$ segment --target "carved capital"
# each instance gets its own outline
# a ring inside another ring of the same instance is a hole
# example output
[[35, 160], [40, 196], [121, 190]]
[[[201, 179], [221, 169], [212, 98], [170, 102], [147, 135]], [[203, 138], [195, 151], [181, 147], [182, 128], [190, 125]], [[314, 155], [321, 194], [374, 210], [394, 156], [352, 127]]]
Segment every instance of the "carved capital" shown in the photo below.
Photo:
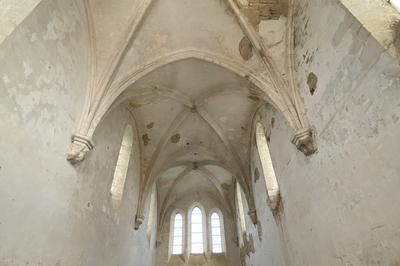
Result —
[[135, 218], [135, 222], [134, 229], [137, 230], [141, 227], [140, 226], [143, 222], [145, 217], [142, 215], [136, 215]]
[[240, 249], [240, 255], [242, 259], [242, 265], [244, 265], [243, 262], [245, 262], [245, 256], [250, 256], [250, 253], [253, 253], [254, 255], [255, 251], [254, 242], [252, 234], [247, 235], [245, 232], [243, 235], [243, 245]]
[[267, 203], [272, 210], [275, 211], [276, 211], [279, 205], [281, 198], [280, 199], [280, 194], [279, 190], [275, 190], [277, 191], [270, 192], [268, 193], [267, 202]]
[[295, 144], [298, 149], [306, 155], [310, 155], [314, 154], [317, 150], [317, 149], [314, 130], [311, 128], [307, 128], [299, 130], [295, 133], [291, 143]]
[[67, 159], [71, 164], [75, 164], [82, 161], [84, 158], [86, 153], [95, 147], [90, 139], [80, 135], [75, 134], [71, 136], [71, 142], [67, 155]]
[[248, 213], [248, 214], [250, 217], [253, 223], [254, 224], [256, 225], [258, 223], [257, 212], [254, 208], [253, 210], [249, 210]]

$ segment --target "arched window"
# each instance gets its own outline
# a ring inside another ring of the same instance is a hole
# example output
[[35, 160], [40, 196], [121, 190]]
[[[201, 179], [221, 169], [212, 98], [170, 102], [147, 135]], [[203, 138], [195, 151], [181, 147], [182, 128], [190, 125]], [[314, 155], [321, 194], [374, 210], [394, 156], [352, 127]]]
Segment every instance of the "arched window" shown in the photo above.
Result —
[[224, 237], [223, 230], [223, 224], [222, 215], [214, 211], [211, 215], [210, 220], [211, 238], [211, 242], [212, 246], [211, 247], [212, 253], [222, 253], [224, 250], [224, 246], [223, 241]]
[[191, 213], [191, 253], [194, 254], [200, 254], [204, 252], [203, 230], [203, 216], [202, 212], [199, 207], [194, 207]]
[[127, 173], [131, 154], [133, 138], [133, 132], [131, 126], [127, 125], [125, 129], [118, 157], [110, 192], [111, 192], [111, 196], [113, 207], [115, 210], [119, 208], [122, 199], [124, 188]]
[[275, 173], [272, 162], [263, 126], [259, 122], [256, 125], [256, 142], [259, 155], [264, 176], [269, 204], [272, 209], [276, 208], [278, 204], [280, 195], [279, 194], [279, 186], [276, 178]]
[[183, 254], [183, 228], [184, 230], [183, 223], [183, 216], [179, 213], [178, 213], [174, 216], [173, 221], [173, 225], [172, 250], [172, 254], [175, 255], [179, 255]]
[[246, 233], [247, 229], [246, 227], [246, 223], [245, 219], [244, 210], [242, 198], [242, 193], [241, 188], [238, 182], [236, 184], [236, 190], [237, 196], [236, 194], [237, 202], [237, 206], [239, 218], [241, 233]]

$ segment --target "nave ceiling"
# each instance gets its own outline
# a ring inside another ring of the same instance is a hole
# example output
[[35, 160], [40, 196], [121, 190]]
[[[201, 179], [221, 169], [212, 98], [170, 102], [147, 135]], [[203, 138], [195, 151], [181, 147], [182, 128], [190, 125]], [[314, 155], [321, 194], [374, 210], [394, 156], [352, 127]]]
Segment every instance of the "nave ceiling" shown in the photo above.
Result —
[[129, 110], [136, 124], [136, 133], [140, 138], [141, 162], [141, 185], [137, 215], [137, 227], [142, 222], [145, 202], [155, 182], [159, 189], [159, 201], [163, 206], [161, 211], [166, 210], [179, 196], [179, 191], [189, 191], [194, 188], [214, 193], [232, 214], [232, 192], [236, 180], [240, 183], [251, 206], [252, 205], [251, 186], [248, 181], [249, 172], [249, 154], [252, 137], [253, 118], [259, 107], [266, 103], [270, 103], [283, 114], [294, 133], [293, 143], [306, 155], [316, 151], [312, 130], [305, 115], [294, 80], [292, 3], [276, 0], [262, 1], [206, 0], [198, 1], [180, 0], [172, 1], [150, 0], [122, 1], [86, 0], [85, 4], [90, 42], [90, 74], [85, 105], [68, 153], [68, 159], [73, 163], [80, 162], [95, 144], [91, 140], [94, 131], [106, 113], [116, 106], [123, 105]]

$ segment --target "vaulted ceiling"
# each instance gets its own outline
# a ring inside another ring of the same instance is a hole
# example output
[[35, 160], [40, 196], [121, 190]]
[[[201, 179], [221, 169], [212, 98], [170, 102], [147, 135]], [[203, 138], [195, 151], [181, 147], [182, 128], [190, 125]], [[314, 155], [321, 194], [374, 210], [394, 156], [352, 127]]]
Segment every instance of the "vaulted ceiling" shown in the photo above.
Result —
[[211, 193], [222, 202], [229, 212], [233, 212], [231, 204], [234, 179], [238, 180], [246, 192], [252, 190], [247, 183], [251, 134], [254, 114], [261, 105], [269, 102], [282, 112], [294, 130], [307, 129], [308, 123], [304, 116], [292, 76], [293, 59], [290, 52], [293, 46], [290, 9], [286, 0], [176, 0], [172, 1], [154, 0], [87, 0], [85, 4], [91, 47], [91, 68], [86, 107], [82, 114], [80, 125], [72, 141], [69, 156], [70, 161], [81, 161], [85, 152], [93, 147], [90, 138], [102, 118], [113, 106], [124, 105], [133, 116], [141, 142], [141, 190], [138, 213], [143, 214], [143, 203], [154, 183], [158, 185], [160, 202], [164, 211], [185, 193]]
[[[142, 165], [147, 180], [158, 178], [159, 198], [166, 208], [183, 192], [193, 189], [199, 192], [204, 191], [211, 191], [216, 193], [222, 202], [229, 202], [233, 176], [241, 176], [248, 161], [250, 132], [253, 115], [262, 102], [259, 95], [261, 92], [245, 79], [227, 70], [209, 63], [195, 59], [187, 59], [169, 64], [149, 74], [132, 85], [121, 95], [137, 122], [143, 146], [142, 153]], [[227, 209], [231, 212], [230, 205], [226, 205]]]

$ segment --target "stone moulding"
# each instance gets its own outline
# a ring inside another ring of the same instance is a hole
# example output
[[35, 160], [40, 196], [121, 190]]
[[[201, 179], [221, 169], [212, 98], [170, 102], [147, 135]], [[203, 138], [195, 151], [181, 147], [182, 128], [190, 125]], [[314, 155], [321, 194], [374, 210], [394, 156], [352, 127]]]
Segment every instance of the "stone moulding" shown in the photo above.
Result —
[[137, 215], [135, 216], [134, 229], [137, 230], [140, 228], [140, 226], [143, 222], [145, 218], [143, 215]]
[[[235, 0], [226, 0], [227, 4], [232, 8], [245, 36], [250, 42], [255, 55], [263, 67], [263, 73], [254, 68], [218, 53], [193, 47], [188, 47], [153, 58], [134, 69], [117, 75], [119, 67], [125, 55], [131, 41], [135, 36], [138, 29], [152, 0], [140, 0], [137, 12], [131, 19], [125, 34], [113, 51], [105, 68], [100, 74], [97, 70], [96, 41], [91, 7], [87, 5], [87, 12], [91, 45], [91, 76], [88, 85], [84, 109], [81, 115], [78, 127], [71, 139], [71, 144], [68, 151], [67, 160], [73, 164], [80, 162], [84, 159], [87, 152], [93, 149], [91, 138], [98, 125], [114, 103], [120, 101], [119, 97], [133, 84], [143, 77], [157, 69], [177, 61], [188, 59], [196, 59], [222, 67], [246, 79], [258, 88], [261, 100], [272, 104], [284, 117], [295, 133], [292, 141], [300, 151], [307, 155], [313, 154], [317, 150], [314, 135], [304, 110], [304, 104], [299, 94], [295, 79], [294, 48], [293, 0], [289, 0], [291, 8], [289, 14], [287, 50], [288, 55], [290, 80], [286, 79], [280, 71], [258, 33], [251, 24], [246, 16], [242, 14]], [[238, 179], [245, 191], [252, 210], [249, 214], [253, 223], [257, 224], [257, 215], [254, 208], [254, 199], [250, 195], [251, 191], [243, 177], [247, 175], [245, 168], [240, 162], [240, 158], [233, 153], [240, 172]], [[138, 208], [134, 223], [136, 231], [143, 222], [144, 202], [153, 182], [153, 175], [148, 179], [144, 179], [144, 188], [139, 197]], [[226, 147], [234, 151], [218, 125], [202, 108], [192, 108], [192, 112], [199, 113], [222, 139]], [[155, 156], [151, 160], [152, 164], [159, 158]], [[161, 141], [160, 149], [165, 145]], [[177, 119], [177, 126], [181, 120]], [[180, 100], [185, 103], [185, 98]], [[152, 173], [150, 167], [148, 173]]]
[[[312, 154], [317, 150], [313, 134], [306, 134], [303, 132], [311, 130], [304, 130], [304, 128], [309, 128], [310, 124], [304, 110], [304, 104], [300, 97], [298, 89], [296, 85], [295, 78], [294, 49], [294, 24], [293, 20], [294, 12], [294, 0], [289, 0], [287, 31], [287, 39], [286, 43], [289, 79], [288, 81], [283, 77], [269, 51], [265, 46], [262, 39], [250, 22], [247, 16], [243, 15], [235, 0], [226, 0], [236, 16], [241, 27], [246, 36], [250, 41], [256, 54], [261, 60], [275, 90], [280, 92], [281, 99], [288, 108], [286, 112], [290, 113], [285, 115], [291, 117], [290, 125], [295, 131], [295, 137], [292, 142], [306, 155]], [[310, 137], [305, 136], [310, 135]]]
[[[93, 117], [97, 112], [98, 104], [103, 101], [104, 95], [108, 89], [130, 43], [136, 32], [152, 1], [153, 0], [138, 0], [137, 7], [128, 24], [123, 37], [119, 40], [117, 45], [113, 48], [108, 56], [106, 66], [100, 73], [98, 67], [97, 48], [96, 41], [97, 43], [95, 25], [93, 17], [93, 11], [89, 1], [84, 1], [86, 19], [90, 44], [89, 69], [90, 74], [84, 108], [81, 117], [76, 133], [72, 137], [71, 144], [67, 156], [67, 160], [73, 164], [77, 163], [83, 160], [86, 153], [92, 149], [93, 145], [90, 138], [93, 134], [94, 128], [92, 131], [90, 127], [94, 122], [97, 126], [98, 121], [93, 121]], [[94, 107], [92, 112], [90, 107]]]
[[273, 193], [272, 192], [270, 196], [268, 192], [267, 202], [268, 206], [273, 210], [271, 211], [277, 211], [279, 204], [281, 199], [279, 190], [278, 190]]
[[315, 131], [311, 128], [306, 128], [300, 130], [295, 133], [292, 139], [292, 143], [302, 152], [306, 155], [308, 156], [315, 153], [317, 150], [317, 148], [315, 140]]
[[256, 225], [258, 222], [257, 211], [254, 209], [248, 211], [248, 215], [249, 215], [254, 225]]
[[[147, 74], [160, 67], [170, 63], [190, 58], [194, 58], [221, 66], [241, 76], [248, 77], [249, 81], [256, 85], [264, 93], [265, 101], [269, 102], [282, 112], [285, 118], [293, 129], [301, 128], [301, 123], [298, 119], [295, 108], [291, 102], [286, 99], [286, 95], [282, 95], [272, 88], [263, 75], [257, 75], [251, 71], [253, 69], [248, 69], [239, 63], [220, 56], [211, 52], [192, 49], [184, 49], [172, 53], [160, 58], [155, 59], [153, 62], [143, 65], [136, 71], [134, 71], [123, 78], [114, 81], [109, 90], [101, 99], [93, 103], [97, 107], [95, 113], [91, 115], [84, 113], [81, 118], [81, 122], [76, 135], [83, 135], [92, 136], [99, 122], [113, 103], [122, 92], [126, 90], [128, 86]], [[84, 155], [91, 148], [81, 153], [79, 157]], [[70, 158], [78, 157], [75, 155]], [[81, 161], [83, 157], [78, 160]], [[74, 159], [68, 161], [74, 161]]]
[[254, 255], [255, 251], [254, 242], [252, 234], [247, 235], [245, 232], [243, 235], [243, 244], [240, 248], [240, 258], [241, 266], [245, 266], [246, 264], [246, 256], [248, 256], [249, 257], [252, 252]]
[[80, 162], [84, 159], [85, 155], [88, 151], [92, 150], [94, 146], [93, 143], [90, 138], [76, 134], [75, 134], [71, 136], [71, 143], [69, 149], [67, 153], [67, 160], [73, 164]]

